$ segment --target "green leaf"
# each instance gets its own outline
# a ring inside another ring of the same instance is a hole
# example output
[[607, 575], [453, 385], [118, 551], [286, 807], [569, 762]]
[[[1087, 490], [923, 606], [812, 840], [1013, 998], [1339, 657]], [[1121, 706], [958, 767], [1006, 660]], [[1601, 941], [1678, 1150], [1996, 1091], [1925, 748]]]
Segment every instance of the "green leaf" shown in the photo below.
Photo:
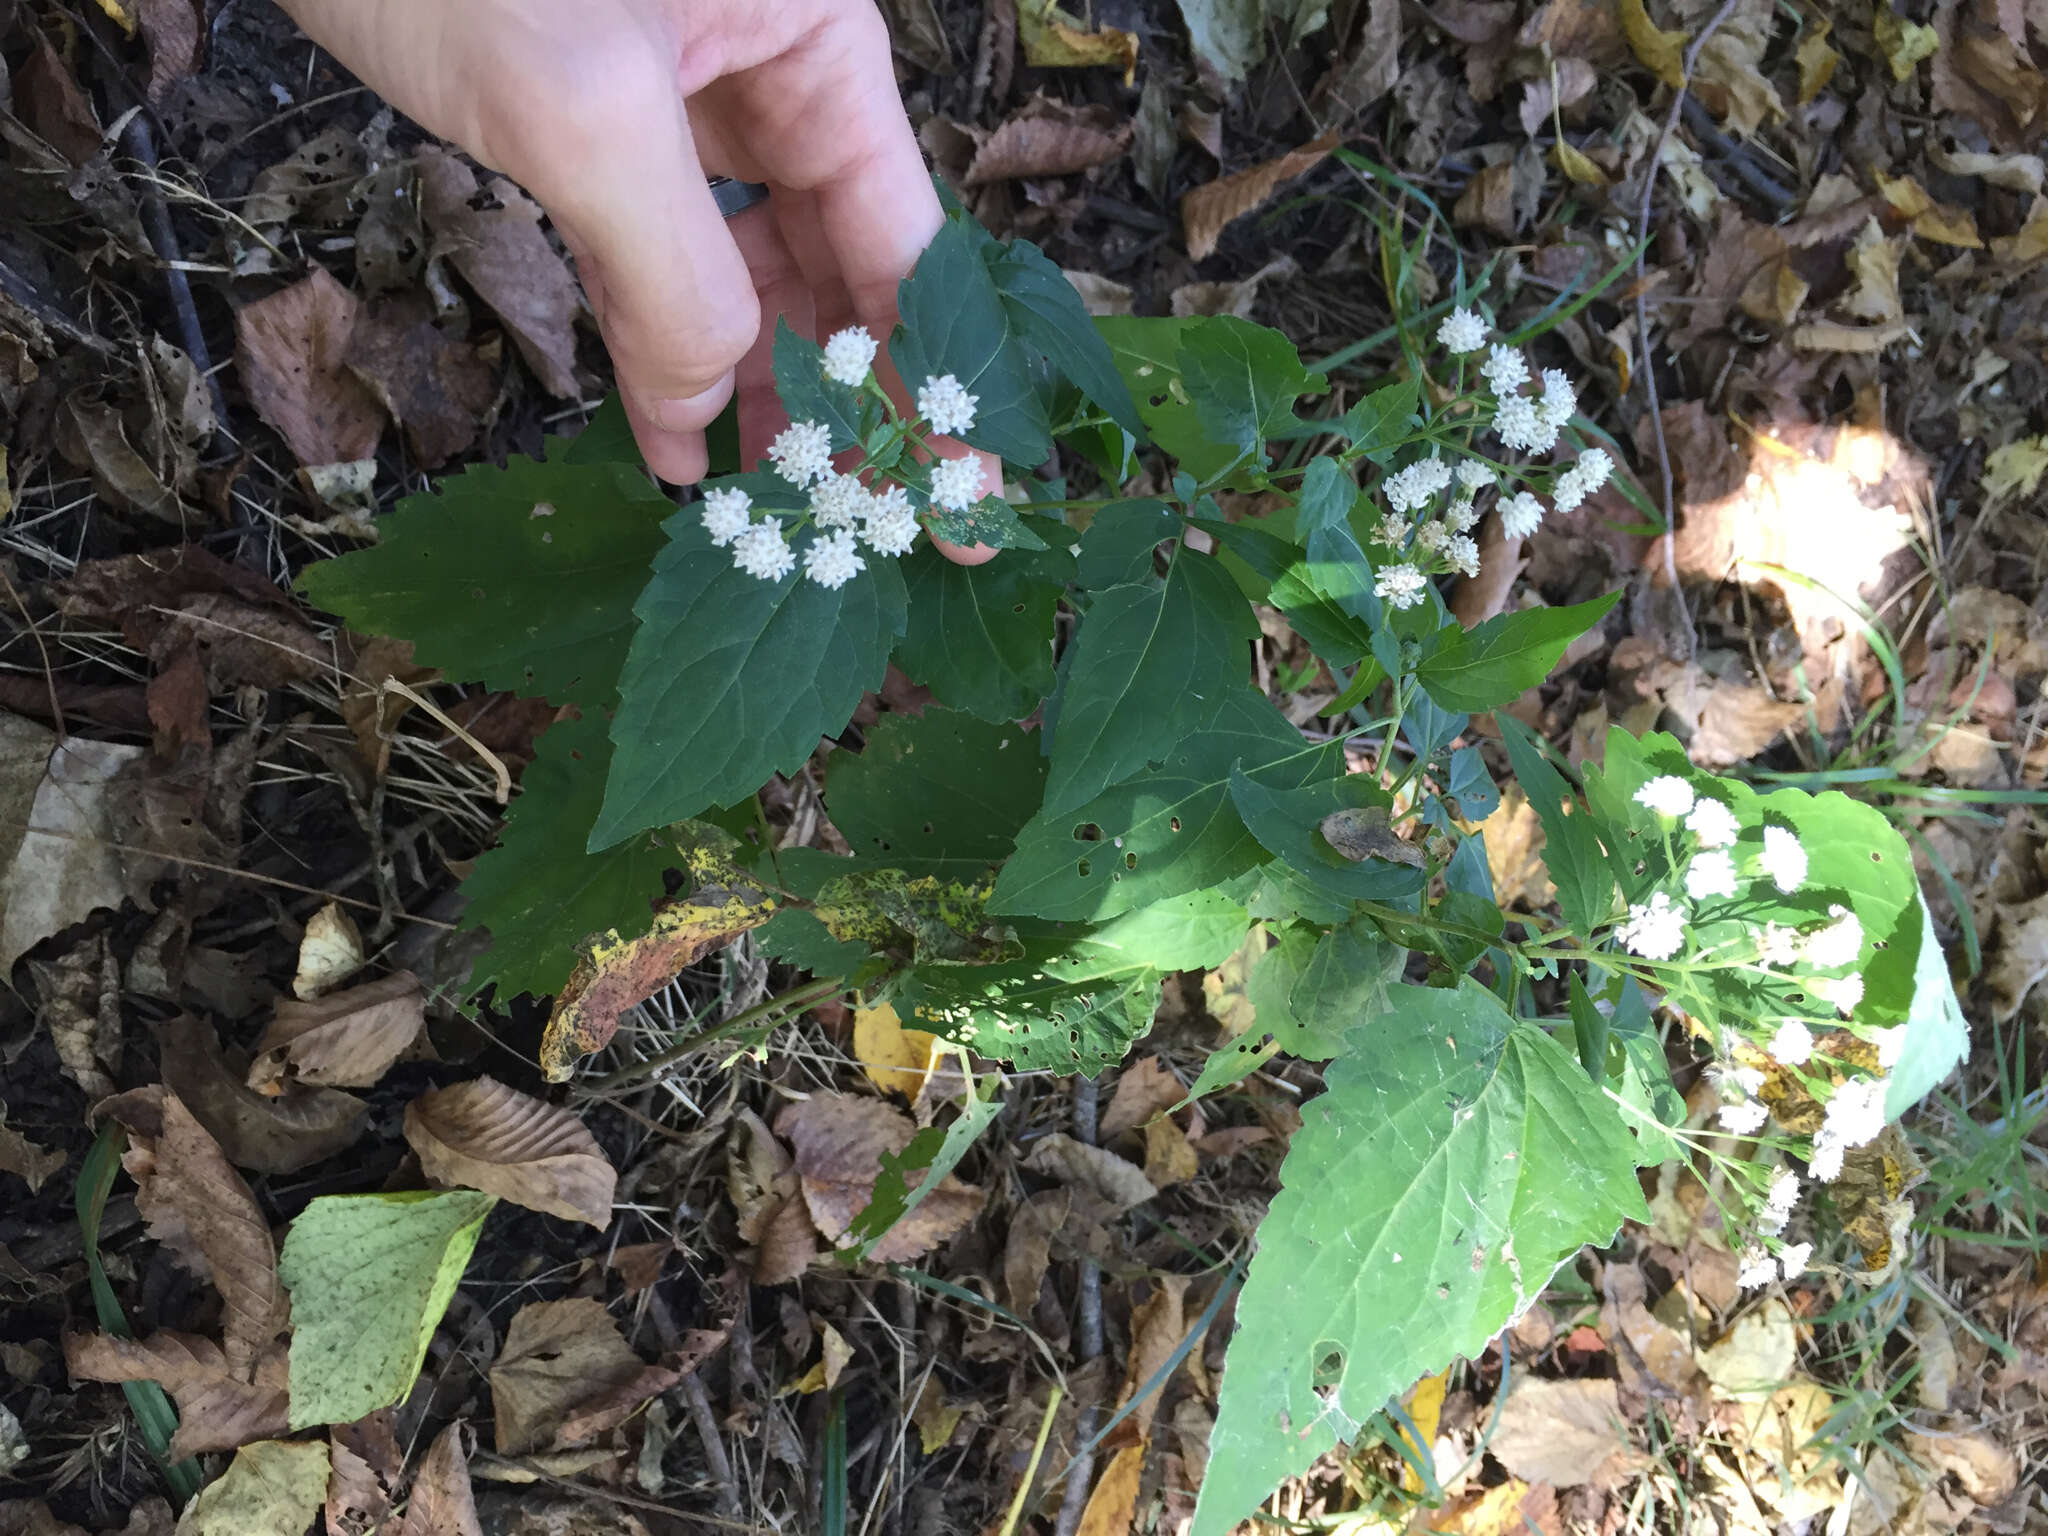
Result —
[[548, 461], [575, 464], [622, 464], [638, 469], [645, 478], [643, 462], [620, 394], [615, 390], [606, 395], [588, 423], [572, 438], [549, 437], [545, 443], [545, 457]]
[[1654, 1023], [1645, 994], [1633, 978], [1624, 978], [1610, 1021], [1605, 1075], [1609, 1086], [1634, 1114], [1624, 1117], [1639, 1145], [1635, 1158], [1640, 1166], [1655, 1166], [1687, 1157], [1687, 1147], [1670, 1132], [1684, 1126], [1688, 1117], [1686, 1102], [1672, 1081], [1663, 1041]]
[[905, 980], [900, 1013], [922, 1027], [1024, 1068], [1092, 1073], [1123, 1058], [1132, 1042], [1150, 1026], [1161, 976], [1170, 971], [1213, 968], [1237, 950], [1249, 926], [1245, 908], [1212, 889], [1165, 900], [1092, 928], [1025, 920], [1014, 924], [1024, 958], [1002, 964], [924, 967]]
[[[1369, 921], [1356, 919], [1331, 929], [1317, 941], [1287, 991], [1287, 1015], [1297, 1024], [1298, 1034], [1291, 1040], [1281, 1035], [1283, 1047], [1297, 1056], [1328, 1060], [1344, 1051], [1347, 1031], [1389, 1012], [1393, 987], [1399, 982], [1407, 957], [1405, 950], [1381, 938]], [[1255, 987], [1254, 1005], [1257, 1009], [1259, 993]]]
[[1084, 590], [1097, 591], [1122, 584], [1142, 584], [1154, 577], [1154, 553], [1161, 543], [1179, 536], [1183, 527], [1179, 515], [1164, 502], [1147, 499], [1110, 502], [1097, 507], [1085, 532], [1080, 536], [1075, 579]]
[[1955, 991], [1948, 965], [1923, 897], [1918, 901], [1922, 936], [1915, 971], [1913, 995], [1906, 1022], [1907, 1033], [1887, 1091], [1886, 1118], [1896, 1119], [1949, 1076], [1969, 1052], [1968, 1026]]
[[1195, 1536], [1222, 1536], [1277, 1486], [1363, 1424], [1412, 1381], [1462, 1355], [1472, 1358], [1583, 1244], [1607, 1242], [1623, 1220], [1648, 1218], [1635, 1174], [1634, 1143], [1569, 1054], [1538, 1027], [1513, 1021], [1490, 994], [1468, 979], [1454, 991], [1398, 987], [1391, 1017], [1360, 1030], [1326, 1073], [1327, 1093], [1304, 1106], [1237, 1310], [1238, 1328], [1227, 1357], [1212, 1451], [1193, 1526]]
[[312, 602], [340, 616], [356, 631], [410, 640], [418, 664], [441, 668], [451, 679], [598, 708], [610, 702], [634, 627], [634, 605], [661, 544], [662, 519], [673, 516], [696, 522], [696, 508], [679, 513], [639, 469], [620, 464], [543, 463], [516, 457], [503, 469], [478, 464], [441, 483], [436, 494], [408, 497], [379, 521], [381, 543], [308, 567], [298, 583]]
[[664, 895], [664, 873], [679, 862], [670, 841], [650, 833], [641, 833], [599, 853], [586, 853], [586, 841], [598, 814], [613, 750], [604, 717], [593, 709], [577, 719], [558, 722], [543, 733], [508, 812], [497, 845], [482, 856], [460, 889], [465, 902], [459, 921], [463, 930], [488, 929], [492, 942], [466, 983], [472, 994], [494, 984], [500, 1005], [523, 992], [542, 997], [555, 993], [573, 970], [582, 940], [612, 928], [627, 936], [645, 932], [652, 922], [654, 901]]
[[1579, 973], [1575, 970], [1569, 978], [1568, 1005], [1579, 1061], [1591, 1080], [1597, 1082], [1606, 1079], [1610, 1028], [1609, 1019], [1595, 1005]]
[[899, 308], [903, 323], [889, 347], [901, 378], [912, 394], [930, 377], [952, 374], [977, 400], [974, 423], [961, 440], [1021, 465], [1035, 465], [1046, 459], [1052, 447], [1045, 407], [1033, 383], [1027, 360], [994, 281], [976, 253], [976, 239], [959, 219], [949, 219], [918, 259], [915, 268], [899, 287]]
[[1248, 644], [1259, 632], [1250, 608], [1220, 564], [1182, 548], [1162, 585], [1114, 586], [1096, 597], [1076, 635], [1050, 745], [1052, 764], [1045, 795], [1047, 814], [1059, 814], [1081, 807], [1107, 787], [1142, 769], [1162, 743], [1178, 739], [1213, 719], [1227, 695], [1242, 687], [1249, 672]]
[[1253, 454], [1270, 435], [1294, 422], [1294, 403], [1301, 395], [1326, 389], [1326, 379], [1305, 369], [1294, 344], [1278, 332], [1231, 315], [1201, 318], [1181, 335], [1177, 360], [1187, 394], [1210, 441]]
[[[1354, 666], [1370, 653], [1379, 602], [1372, 594], [1372, 569], [1361, 551], [1352, 559], [1333, 557], [1329, 539], [1315, 557], [1300, 545], [1250, 524], [1201, 518], [1194, 524], [1216, 539], [1222, 554], [1240, 559], [1246, 568], [1269, 584], [1255, 596], [1281, 611], [1291, 626], [1323, 660], [1336, 667]], [[1361, 619], [1354, 610], [1363, 610], [1367, 616]]]
[[1411, 377], [1384, 387], [1359, 399], [1342, 419], [1343, 428], [1353, 445], [1377, 461], [1383, 462], [1386, 455], [1401, 445], [1416, 422], [1420, 398], [1420, 380]]
[[990, 908], [998, 912], [1058, 918], [1103, 919], [1159, 899], [1220, 883], [1264, 861], [1266, 854], [1229, 800], [1231, 768], [1240, 761], [1267, 786], [1291, 788], [1345, 771], [1340, 743], [1310, 746], [1264, 695], [1241, 685], [1225, 693], [1216, 716], [1205, 726], [1181, 738], [1162, 763], [1104, 791], [1072, 811], [1037, 816], [1017, 834], [1016, 849], [998, 878]]
[[[1371, 922], [1396, 944], [1441, 958], [1455, 975], [1466, 973], [1504, 930], [1503, 914], [1491, 899], [1453, 888], [1433, 908], [1436, 923], [1407, 919], [1388, 914], [1375, 914]], [[1440, 924], [1456, 924], [1485, 936], [1476, 938], [1472, 933], [1454, 931]]]
[[[850, 1223], [846, 1236], [853, 1244], [840, 1250], [839, 1261], [849, 1266], [864, 1261], [883, 1237], [951, 1173], [966, 1152], [996, 1120], [1004, 1105], [993, 1096], [998, 1076], [993, 1073], [979, 1083], [971, 1084], [962, 1112], [946, 1127], [926, 1126], [898, 1153], [882, 1153], [881, 1166], [869, 1203]], [[921, 1175], [915, 1186], [910, 1182], [913, 1175]]]
[[1123, 429], [1142, 439], [1145, 433], [1135, 403], [1095, 322], [1064, 273], [1027, 240], [1017, 239], [996, 250], [982, 253], [1014, 330]]
[[1546, 678], [1572, 640], [1598, 622], [1620, 597], [1619, 590], [1589, 602], [1562, 608], [1535, 609], [1498, 615], [1471, 629], [1455, 631], [1414, 669], [1417, 680], [1439, 706], [1447, 710], [1483, 711], [1511, 701]]
[[1195, 317], [1158, 318], [1097, 316], [1096, 325], [1108, 344], [1117, 367], [1137, 403], [1139, 414], [1154, 443], [1199, 483], [1211, 482], [1244, 457], [1237, 447], [1211, 439], [1195, 411], [1181, 373], [1180, 342], [1194, 327], [1207, 322]]
[[1045, 550], [1045, 541], [1023, 521], [1005, 499], [998, 495], [989, 495], [965, 509], [946, 509], [933, 504], [925, 517], [926, 527], [933, 537], [963, 546], [984, 545], [996, 549]]
[[1057, 605], [1073, 560], [1063, 551], [1001, 557], [975, 566], [961, 566], [924, 544], [901, 562], [908, 595], [908, 624], [894, 651], [894, 663], [913, 681], [925, 685], [941, 703], [999, 722], [1028, 716], [1054, 685], [1054, 628]]
[[880, 687], [894, 638], [903, 628], [906, 598], [895, 561], [873, 558], [856, 578], [834, 591], [795, 574], [771, 584], [742, 573], [710, 541], [692, 510], [665, 525], [670, 539], [634, 609], [640, 620], [619, 681], [621, 699], [610, 733], [617, 749], [590, 847], [605, 848], [641, 830], [689, 818], [708, 808], [750, 797], [772, 774], [796, 772], [823, 736], [841, 731], [866, 690]]
[[1589, 817], [1565, 814], [1565, 804], [1570, 795], [1564, 780], [1548, 762], [1529, 729], [1503, 712], [1497, 719], [1515, 776], [1538, 815], [1546, 835], [1542, 862], [1558, 892], [1560, 910], [1568, 924], [1581, 935], [1588, 935], [1612, 914], [1616, 887], [1615, 873]]
[[1304, 537], [1314, 531], [1332, 528], [1349, 528], [1348, 519], [1359, 494], [1358, 488], [1334, 458], [1320, 457], [1311, 460], [1303, 476], [1296, 505], [1296, 532]]
[[1344, 899], [1382, 899], [1410, 895], [1422, 888], [1423, 872], [1410, 866], [1382, 859], [1349, 860], [1332, 848], [1320, 830], [1322, 822], [1335, 812], [1373, 807], [1387, 809], [1391, 799], [1370, 775], [1356, 774], [1290, 789], [1274, 788], [1241, 771], [1232, 772], [1231, 799], [1261, 845], [1318, 889]]
[[815, 976], [854, 975], [867, 963], [874, 951], [865, 943], [836, 939], [811, 911], [787, 906], [754, 933], [756, 942], [765, 953]]
[[861, 390], [830, 379], [824, 374], [823, 350], [818, 344], [798, 335], [790, 326], [786, 317], [778, 317], [773, 346], [773, 371], [779, 400], [792, 421], [812, 421], [829, 427], [834, 452], [854, 446], [864, 440], [863, 404], [865, 398]]
[[857, 858], [869, 865], [955, 880], [976, 879], [1009, 856], [1016, 836], [1038, 806], [1047, 770], [1034, 735], [1013, 723], [989, 723], [955, 711], [928, 709], [920, 716], [884, 714], [869, 731], [861, 754], [835, 753], [828, 768], [826, 808]]
[[405, 1398], [418, 1374], [429, 1342], [457, 1286], [496, 1196], [459, 1190], [315, 1197], [292, 1224], [279, 1257], [278, 1275], [293, 1297], [289, 1384], [291, 1429], [353, 1421]]

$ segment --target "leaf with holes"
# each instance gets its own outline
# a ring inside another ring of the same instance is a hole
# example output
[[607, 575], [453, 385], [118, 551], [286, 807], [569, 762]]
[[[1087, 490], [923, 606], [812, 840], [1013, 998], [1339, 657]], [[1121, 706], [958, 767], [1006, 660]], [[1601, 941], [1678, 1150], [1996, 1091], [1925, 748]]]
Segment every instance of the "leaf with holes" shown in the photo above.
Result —
[[903, 629], [905, 597], [897, 562], [871, 558], [862, 574], [835, 590], [796, 575], [768, 583], [741, 572], [714, 546], [691, 508], [665, 524], [668, 540], [634, 609], [640, 621], [619, 680], [620, 703], [610, 732], [615, 748], [602, 808], [588, 841], [594, 849], [609, 847], [639, 831], [696, 816], [709, 807], [744, 802], [773, 774], [796, 772], [823, 736], [841, 731], [866, 689], [880, 687], [893, 640]]
[[1163, 584], [1118, 586], [1096, 595], [1074, 641], [1049, 746], [1052, 763], [1044, 798], [1048, 815], [1070, 812], [1143, 768], [1162, 742], [1176, 740], [1205, 726], [1248, 677], [1249, 643], [1259, 632], [1248, 604], [1220, 563], [1181, 548]]
[[1334, 1443], [1352, 1438], [1384, 1404], [1420, 1376], [1479, 1351], [1583, 1244], [1607, 1242], [1625, 1219], [1647, 1219], [1630, 1136], [1572, 1056], [1537, 1026], [1512, 1019], [1489, 992], [1467, 979], [1455, 990], [1397, 987], [1390, 1016], [1352, 1032], [1348, 1048], [1326, 1071], [1327, 1092], [1304, 1106], [1238, 1307], [1238, 1329], [1229, 1346], [1210, 1461], [1194, 1521], [1196, 1536], [1219, 1536]]
[[1012, 554], [974, 566], [962, 566], [923, 544], [901, 563], [908, 594], [908, 620], [892, 660], [912, 681], [925, 685], [941, 703], [998, 722], [1028, 716], [1054, 685], [1055, 610], [1074, 561], [1064, 550]]
[[995, 724], [952, 710], [926, 709], [921, 716], [888, 713], [876, 721], [860, 754], [835, 753], [828, 768], [826, 808], [857, 859], [869, 867], [892, 867], [910, 874], [977, 879], [1009, 856], [1015, 836], [1038, 806], [1047, 771], [1035, 734], [1011, 723]]
[[676, 510], [640, 469], [618, 463], [537, 462], [516, 456], [503, 468], [479, 464], [441, 482], [434, 494], [408, 497], [378, 521], [380, 543], [309, 567], [299, 583], [311, 601], [345, 619], [355, 631], [410, 640], [418, 665], [440, 668], [453, 680], [483, 683], [494, 689], [599, 707], [611, 700], [635, 625], [634, 605], [662, 543], [662, 521]]
[[1263, 861], [1267, 855], [1234, 807], [1229, 794], [1230, 771], [1240, 762], [1263, 783], [1287, 789], [1344, 772], [1341, 743], [1311, 745], [1262, 694], [1241, 686], [1226, 693], [1215, 719], [1183, 739], [1164, 760], [1067, 813], [1037, 816], [1017, 834], [1016, 849], [998, 878], [991, 907], [997, 912], [1053, 918], [1104, 919], [1159, 899], [1222, 883]]
[[1047, 548], [1045, 542], [1000, 495], [987, 495], [965, 509], [949, 509], [932, 504], [925, 516], [925, 525], [933, 537], [961, 546], [983, 545], [1000, 550], [1042, 551]]

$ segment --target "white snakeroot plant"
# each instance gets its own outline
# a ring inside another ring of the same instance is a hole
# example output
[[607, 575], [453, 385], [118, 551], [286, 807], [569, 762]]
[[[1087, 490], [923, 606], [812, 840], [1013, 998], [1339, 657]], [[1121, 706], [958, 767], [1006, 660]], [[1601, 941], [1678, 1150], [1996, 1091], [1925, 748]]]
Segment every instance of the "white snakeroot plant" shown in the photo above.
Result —
[[[472, 986], [560, 998], [540, 1048], [547, 1075], [565, 1081], [612, 1037], [591, 999], [623, 996], [683, 939], [698, 953], [747, 932], [790, 979], [766, 1019], [830, 999], [896, 1010], [985, 1061], [1060, 1076], [1113, 1068], [1150, 1026], [1165, 977], [1237, 964], [1299, 1018], [1285, 1048], [1319, 1065], [1240, 1296], [1193, 1536], [1218, 1536], [1418, 1378], [1480, 1351], [1556, 1267], [1648, 1214], [1639, 1169], [1665, 1160], [1715, 1169], [1748, 1284], [1864, 1269], [1826, 1199], [1799, 1203], [1802, 1180], [1882, 1188], [1886, 1098], [1929, 1080], [1947, 970], [1932, 962], [1909, 849], [1880, 813], [1841, 794], [1756, 788], [1699, 771], [1672, 737], [1614, 729], [1571, 767], [1519, 720], [1575, 640], [1611, 617], [1616, 593], [1573, 604], [1561, 586], [1468, 628], [1452, 615], [1455, 583], [1484, 572], [1474, 530], [1490, 515], [1508, 537], [1540, 537], [1547, 507], [1593, 507], [1617, 473], [1554, 342], [1502, 343], [1470, 291], [1438, 326], [1400, 326], [1391, 380], [1361, 398], [1337, 397], [1285, 338], [1233, 317], [1092, 318], [1049, 260], [953, 214], [901, 289], [887, 371], [915, 385], [912, 411], [881, 389], [873, 337], [776, 335], [774, 373], [790, 423], [761, 464], [718, 476], [681, 512], [600, 433], [556, 459], [466, 473], [462, 496], [387, 516], [381, 544], [313, 568], [307, 590], [355, 629], [413, 638], [445, 670], [566, 705], [529, 782], [577, 790], [523, 795], [470, 883], [464, 921], [492, 937]], [[914, 1180], [938, 1180], [1001, 1117], [1002, 1072], [976, 1073], [928, 1167], [885, 1168], [845, 1256], [867, 1263]], [[1472, 836], [1511, 775], [1542, 826], [1546, 900], [1496, 901]], [[1304, 729], [1268, 693], [1251, 644], [1277, 613], [1338, 691]], [[854, 856], [765, 847], [762, 787], [801, 775]], [[590, 580], [589, 547], [531, 518], [540, 501], [579, 512], [645, 587]], [[508, 556], [490, 582], [524, 617], [475, 602], [467, 559], [423, 560], [452, 534]], [[931, 694], [930, 708], [854, 716], [894, 668]], [[1693, 1118], [1671, 1065], [1705, 1059], [1719, 1102]], [[1461, 1166], [1455, 1245], [1432, 1178]], [[436, 568], [452, 579], [411, 609], [392, 601]], [[1244, 1053], [1229, 1046], [1204, 1077], [1235, 1080]], [[944, 550], [980, 544], [994, 559], [956, 565]]]

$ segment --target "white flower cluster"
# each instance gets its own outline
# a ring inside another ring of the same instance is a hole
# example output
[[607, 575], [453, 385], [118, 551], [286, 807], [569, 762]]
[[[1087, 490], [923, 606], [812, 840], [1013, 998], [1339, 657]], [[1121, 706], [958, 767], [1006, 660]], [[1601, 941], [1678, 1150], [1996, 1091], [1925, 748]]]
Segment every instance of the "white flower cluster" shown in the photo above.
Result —
[[823, 348], [823, 371], [829, 380], [858, 389], [867, 382], [878, 348], [877, 339], [863, 327], [855, 326], [838, 331], [828, 339]]
[[954, 374], [928, 377], [916, 394], [917, 410], [935, 432], [955, 436], [970, 429], [975, 421], [978, 396], [969, 393]]
[[1741, 1254], [1738, 1272], [1738, 1283], [1743, 1289], [1757, 1288], [1771, 1283], [1780, 1277], [1791, 1281], [1804, 1271], [1813, 1251], [1810, 1243], [1782, 1245], [1774, 1254], [1758, 1244], [1747, 1245]]
[[[812, 494], [806, 515], [817, 534], [801, 555], [805, 576], [830, 589], [841, 587], [866, 567], [861, 548], [877, 555], [896, 559], [912, 550], [921, 526], [908, 490], [894, 483], [873, 491], [855, 475], [834, 472], [829, 464], [830, 432], [814, 423], [795, 423], [778, 438], [769, 455], [779, 473]], [[763, 581], [779, 581], [797, 568], [798, 558], [781, 518], [771, 510], [756, 521], [751, 496], [737, 487], [705, 491], [701, 521], [714, 546], [731, 547], [736, 568]], [[969, 458], [975, 485], [978, 490], [981, 474], [980, 460]], [[940, 468], [934, 467], [935, 499]]]
[[1489, 328], [1484, 318], [1471, 308], [1460, 307], [1455, 309], [1443, 320], [1436, 333], [1436, 342], [1448, 352], [1457, 355], [1470, 354], [1486, 344]]

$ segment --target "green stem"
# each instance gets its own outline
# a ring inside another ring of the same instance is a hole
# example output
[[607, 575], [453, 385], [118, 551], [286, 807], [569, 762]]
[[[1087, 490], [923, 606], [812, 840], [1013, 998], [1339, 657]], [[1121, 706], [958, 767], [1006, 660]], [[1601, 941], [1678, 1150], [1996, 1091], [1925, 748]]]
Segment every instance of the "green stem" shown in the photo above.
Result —
[[665, 1069], [708, 1045], [747, 1031], [772, 1015], [798, 1011], [844, 990], [846, 977], [818, 978], [739, 1012], [713, 1028], [691, 1036], [656, 1055], [630, 1064], [583, 1087], [584, 1096], [593, 1096], [661, 1074]]

